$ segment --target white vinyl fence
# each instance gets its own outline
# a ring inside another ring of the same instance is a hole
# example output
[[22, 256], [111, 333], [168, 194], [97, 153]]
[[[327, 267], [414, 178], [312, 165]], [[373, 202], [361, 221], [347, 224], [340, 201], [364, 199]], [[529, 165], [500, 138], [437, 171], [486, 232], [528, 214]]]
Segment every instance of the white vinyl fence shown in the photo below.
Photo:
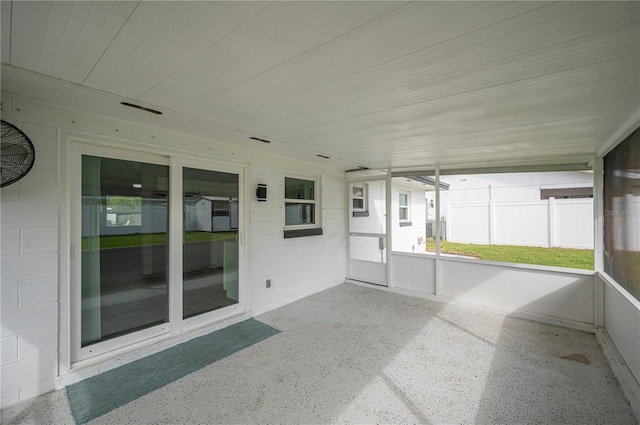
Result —
[[550, 198], [549, 200], [518, 202], [491, 201], [460, 204], [449, 204], [447, 220], [447, 240], [451, 242], [502, 245], [512, 245], [593, 249], [593, 199], [558, 199]]

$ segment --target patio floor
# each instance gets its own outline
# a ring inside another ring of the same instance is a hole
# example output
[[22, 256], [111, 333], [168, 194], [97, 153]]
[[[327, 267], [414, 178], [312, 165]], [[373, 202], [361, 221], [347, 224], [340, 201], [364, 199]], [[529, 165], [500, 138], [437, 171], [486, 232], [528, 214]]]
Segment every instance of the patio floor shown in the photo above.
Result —
[[[156, 424], [267, 423], [305, 424], [346, 423], [489, 424], [638, 424], [594, 336], [587, 333], [399, 295], [348, 284], [344, 284], [255, 318], [278, 329], [281, 333], [215, 363], [94, 420], [91, 424], [152, 423]], [[73, 424], [63, 390], [3, 410], [3, 423]]]

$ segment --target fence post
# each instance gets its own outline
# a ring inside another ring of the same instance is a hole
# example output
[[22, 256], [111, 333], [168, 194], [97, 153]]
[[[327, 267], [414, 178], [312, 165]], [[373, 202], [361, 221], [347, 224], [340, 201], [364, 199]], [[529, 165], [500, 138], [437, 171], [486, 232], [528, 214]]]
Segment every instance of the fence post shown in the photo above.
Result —
[[495, 243], [495, 201], [490, 199], [489, 204], [489, 245], [491, 245]]
[[549, 211], [549, 239], [548, 237], [549, 248], [556, 246], [556, 234], [555, 227], [556, 229], [555, 216], [556, 216], [555, 211], [556, 205], [554, 196], [548, 199]]

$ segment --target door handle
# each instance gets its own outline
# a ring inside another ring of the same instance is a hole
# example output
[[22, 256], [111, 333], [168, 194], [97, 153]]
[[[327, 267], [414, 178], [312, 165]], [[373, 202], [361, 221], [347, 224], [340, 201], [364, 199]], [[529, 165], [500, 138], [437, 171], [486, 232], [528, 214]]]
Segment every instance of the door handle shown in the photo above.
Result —
[[245, 246], [245, 231], [242, 231], [236, 234], [236, 242], [238, 242], [241, 244], [239, 245]]

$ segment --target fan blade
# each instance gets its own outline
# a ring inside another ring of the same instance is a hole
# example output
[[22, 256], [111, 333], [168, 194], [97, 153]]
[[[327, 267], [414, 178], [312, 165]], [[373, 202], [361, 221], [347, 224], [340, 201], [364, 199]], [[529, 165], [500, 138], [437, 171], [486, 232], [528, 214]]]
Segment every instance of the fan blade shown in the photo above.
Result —
[[[19, 158], [19, 162], [25, 162], [25, 161], [29, 155], [29, 151], [22, 145], [17, 144], [8, 142], [2, 142], [0, 145], [0, 150], [2, 153], [2, 159], [3, 161], [10, 156]], [[15, 160], [11, 162], [16, 162]]]

